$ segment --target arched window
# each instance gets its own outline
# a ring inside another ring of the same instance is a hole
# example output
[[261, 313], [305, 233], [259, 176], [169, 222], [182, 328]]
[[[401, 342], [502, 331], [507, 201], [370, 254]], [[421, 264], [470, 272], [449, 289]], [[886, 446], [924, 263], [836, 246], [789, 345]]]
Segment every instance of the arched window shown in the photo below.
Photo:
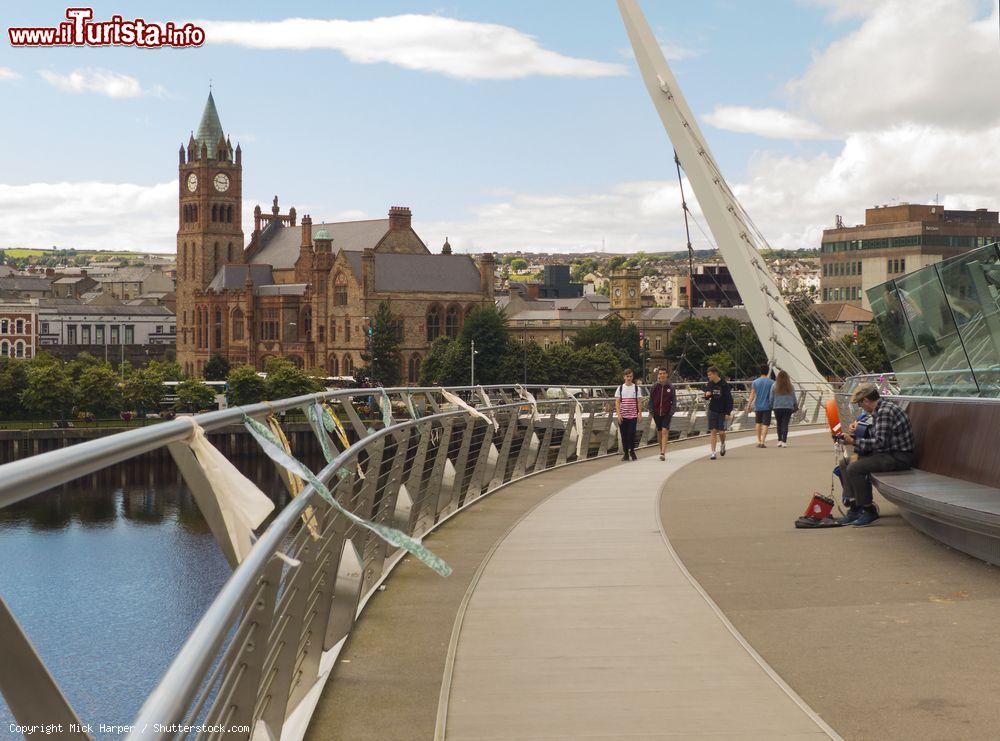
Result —
[[336, 319], [331, 319], [330, 323], [329, 334], [329, 339], [330, 343], [335, 343], [337, 338], [337, 324]]
[[409, 383], [417, 383], [419, 380], [421, 361], [420, 355], [415, 353], [410, 357], [408, 367], [408, 373], [407, 375]]
[[300, 326], [303, 339], [308, 342], [312, 340], [312, 314], [311, 307], [305, 307], [300, 314]]
[[347, 280], [343, 273], [339, 273], [335, 276], [334, 285], [334, 306], [346, 306], [348, 302], [347, 289]]
[[197, 204], [193, 204], [192, 207], [192, 220], [194, 221], [198, 221], [198, 208]]
[[221, 310], [216, 309], [215, 313], [214, 340], [214, 347], [219, 350], [223, 345], [222, 337], [223, 335], [222, 314]]
[[8, 340], [0, 341], [0, 357], [10, 357], [10, 344]]
[[231, 205], [227, 207], [227, 216], [226, 220], [228, 223], [232, 223], [233, 219], [233, 209]]
[[234, 259], [233, 250], [233, 245], [231, 241], [227, 246], [226, 254], [227, 256], [227, 263], [233, 263]]
[[218, 208], [216, 204], [213, 203], [211, 213], [211, 221], [215, 223], [218, 219]]
[[437, 338], [441, 333], [442, 318], [441, 315], [441, 307], [436, 304], [429, 307], [426, 317], [426, 338], [429, 343]]
[[232, 312], [231, 327], [231, 336], [233, 340], [244, 340], [244, 335], [245, 317], [241, 309], [237, 308]]
[[453, 339], [458, 336], [461, 324], [459, 307], [453, 305], [448, 308], [445, 323], [445, 328], [446, 334], [449, 338]]
[[342, 370], [343, 375], [348, 376], [353, 375], [353, 371], [354, 369], [352, 356], [349, 354], [345, 354], [343, 357]]
[[9, 320], [5, 319], [0, 319], [0, 334], [9, 334]]
[[15, 343], [15, 357], [20, 358], [25, 357], [25, 342], [20, 340]]
[[213, 251], [212, 278], [215, 274], [218, 271], [221, 260], [221, 248], [219, 243], [215, 241]]
[[335, 355], [331, 355], [328, 360], [327, 370], [330, 375], [335, 377], [339, 375], [339, 358]]

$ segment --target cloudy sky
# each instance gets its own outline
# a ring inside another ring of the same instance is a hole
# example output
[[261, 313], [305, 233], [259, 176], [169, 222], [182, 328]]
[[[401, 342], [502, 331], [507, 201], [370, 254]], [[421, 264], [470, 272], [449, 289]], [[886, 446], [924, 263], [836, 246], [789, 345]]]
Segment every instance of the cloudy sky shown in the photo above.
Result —
[[[639, 77], [614, 0], [510, 0], [498, 2], [247, 2], [229, 5], [196, 2], [146, 3], [96, 3], [95, 15], [200, 22], [208, 42], [199, 49], [143, 50], [120, 48], [16, 49], [9, 46], [5, 27], [57, 25], [67, 5], [41, 1], [6, 10], [0, 53], [0, 131], [4, 153], [0, 174], [0, 246], [64, 246], [172, 251], [175, 243], [177, 149], [198, 122], [211, 77], [223, 127], [244, 148], [244, 217], [274, 196], [321, 221], [384, 216], [391, 204], [410, 205], [418, 231], [434, 249], [447, 237], [458, 250], [634, 251], [683, 249], [683, 229], [671, 149]], [[861, 222], [865, 206], [900, 201], [933, 202], [961, 208], [1000, 207], [1000, 39], [997, 0], [705, 0], [640, 0], [725, 175], [774, 247], [815, 247], [838, 213], [849, 223]], [[708, 244], [696, 225], [697, 247]]]

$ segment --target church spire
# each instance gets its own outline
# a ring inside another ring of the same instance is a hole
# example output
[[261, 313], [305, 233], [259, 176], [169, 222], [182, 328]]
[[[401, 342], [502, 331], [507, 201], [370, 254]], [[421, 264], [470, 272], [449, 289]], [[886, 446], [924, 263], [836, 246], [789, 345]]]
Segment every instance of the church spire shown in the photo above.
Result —
[[202, 146], [206, 146], [210, 158], [214, 158], [220, 138], [223, 138], [223, 130], [216, 107], [213, 95], [210, 91], [196, 134], [197, 150], [201, 150]]

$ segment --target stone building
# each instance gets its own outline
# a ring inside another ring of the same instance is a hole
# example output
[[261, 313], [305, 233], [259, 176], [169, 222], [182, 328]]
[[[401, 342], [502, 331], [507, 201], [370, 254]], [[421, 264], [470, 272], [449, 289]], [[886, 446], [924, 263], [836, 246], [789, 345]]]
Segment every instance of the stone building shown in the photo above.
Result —
[[433, 254], [412, 228], [410, 208], [393, 206], [385, 219], [316, 224], [308, 214], [299, 219], [294, 207], [282, 214], [276, 195], [269, 214], [256, 207], [253, 233], [245, 248], [242, 227], [242, 150], [225, 137], [211, 93], [197, 131], [179, 153], [179, 228], [177, 236], [177, 356], [186, 373], [199, 375], [210, 356], [218, 352], [234, 363], [248, 363], [261, 370], [270, 357], [287, 357], [301, 367], [321, 369], [331, 376], [351, 376], [361, 364], [367, 341], [367, 328], [381, 301], [388, 301], [399, 327], [403, 379], [415, 383], [430, 344], [438, 335], [457, 336], [468, 314], [493, 302], [494, 260], [490, 253], [474, 259], [466, 255], [453, 255], [447, 241], [440, 254]]

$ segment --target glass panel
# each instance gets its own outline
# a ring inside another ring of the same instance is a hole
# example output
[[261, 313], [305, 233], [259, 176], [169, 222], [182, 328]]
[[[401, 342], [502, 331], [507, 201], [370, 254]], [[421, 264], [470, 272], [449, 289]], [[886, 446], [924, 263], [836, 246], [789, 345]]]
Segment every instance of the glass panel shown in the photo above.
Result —
[[974, 396], [978, 394], [978, 388], [935, 266], [912, 273], [895, 281], [897, 293], [912, 334], [916, 341], [933, 394], [937, 396]]
[[938, 266], [941, 279], [982, 395], [1000, 397], [1000, 305], [1000, 248], [995, 244], [947, 260]]
[[870, 289], [867, 292], [872, 311], [890, 362], [898, 379], [901, 393], [906, 394], [930, 394], [930, 386], [917, 347], [905, 318], [902, 305], [896, 292], [894, 280]]

